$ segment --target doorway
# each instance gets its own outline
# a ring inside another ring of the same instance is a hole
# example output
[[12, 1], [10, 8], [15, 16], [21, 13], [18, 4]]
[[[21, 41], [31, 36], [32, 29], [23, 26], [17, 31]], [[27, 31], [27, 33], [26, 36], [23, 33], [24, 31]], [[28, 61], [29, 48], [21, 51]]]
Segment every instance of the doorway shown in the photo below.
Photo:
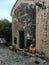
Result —
[[19, 48], [24, 49], [25, 43], [24, 35], [24, 31], [19, 31]]

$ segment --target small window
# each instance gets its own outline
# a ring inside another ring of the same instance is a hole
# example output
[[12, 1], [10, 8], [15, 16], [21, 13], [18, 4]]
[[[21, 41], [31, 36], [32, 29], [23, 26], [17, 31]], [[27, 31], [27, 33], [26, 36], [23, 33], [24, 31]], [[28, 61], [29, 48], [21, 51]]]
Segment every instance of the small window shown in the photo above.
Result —
[[16, 40], [17, 40], [15, 36], [14, 38], [14, 42], [16, 45]]

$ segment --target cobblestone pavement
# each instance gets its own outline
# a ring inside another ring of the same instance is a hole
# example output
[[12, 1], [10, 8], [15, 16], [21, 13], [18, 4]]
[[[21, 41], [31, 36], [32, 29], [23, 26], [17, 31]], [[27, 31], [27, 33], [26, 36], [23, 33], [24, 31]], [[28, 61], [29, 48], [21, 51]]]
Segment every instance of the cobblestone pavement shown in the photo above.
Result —
[[[2, 46], [0, 45], [0, 65], [27, 65], [29, 62], [34, 62], [36, 60], [36, 57], [29, 57], [29, 56], [20, 55], [21, 55], [10, 50], [6, 46]], [[40, 61], [43, 61], [40, 59]], [[47, 64], [44, 64], [44, 65], [47, 65]], [[41, 63], [40, 65], [42, 65]], [[39, 59], [38, 59], [39, 60]], [[49, 65], [49, 64], [48, 65]]]

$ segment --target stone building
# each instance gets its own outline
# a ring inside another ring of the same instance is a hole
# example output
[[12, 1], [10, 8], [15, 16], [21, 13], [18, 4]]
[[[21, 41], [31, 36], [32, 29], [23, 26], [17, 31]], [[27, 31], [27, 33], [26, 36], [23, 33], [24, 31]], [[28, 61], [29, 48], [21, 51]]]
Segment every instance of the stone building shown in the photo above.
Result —
[[[35, 44], [33, 45], [37, 48], [35, 49], [42, 53], [44, 53], [46, 57], [49, 57], [49, 6], [47, 4], [48, 0], [44, 0], [46, 1], [46, 9], [43, 8], [35, 5], [36, 1], [37, 3], [38, 1], [39, 0], [17, 0], [17, 1], [14, 5], [11, 12], [12, 20], [12, 45], [15, 45], [17, 49], [18, 48], [22, 48], [22, 50], [25, 46], [29, 46], [31, 44]], [[41, 2], [41, 4], [43, 0], [41, 0], [38, 2]]]

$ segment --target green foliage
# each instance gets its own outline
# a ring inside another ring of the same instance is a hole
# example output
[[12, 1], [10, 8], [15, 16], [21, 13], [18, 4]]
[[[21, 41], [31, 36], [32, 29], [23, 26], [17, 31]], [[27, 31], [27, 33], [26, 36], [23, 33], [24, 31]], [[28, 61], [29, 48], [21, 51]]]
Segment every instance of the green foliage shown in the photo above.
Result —
[[28, 52], [28, 47], [26, 45], [24, 48], [25, 53], [26, 52]]
[[4, 20], [0, 20], [0, 38], [5, 38], [9, 44], [10, 41], [11, 43], [12, 37], [12, 23], [9, 21], [5, 19]]
[[25, 50], [23, 51], [28, 52], [28, 49], [26, 48], [23, 49]]

